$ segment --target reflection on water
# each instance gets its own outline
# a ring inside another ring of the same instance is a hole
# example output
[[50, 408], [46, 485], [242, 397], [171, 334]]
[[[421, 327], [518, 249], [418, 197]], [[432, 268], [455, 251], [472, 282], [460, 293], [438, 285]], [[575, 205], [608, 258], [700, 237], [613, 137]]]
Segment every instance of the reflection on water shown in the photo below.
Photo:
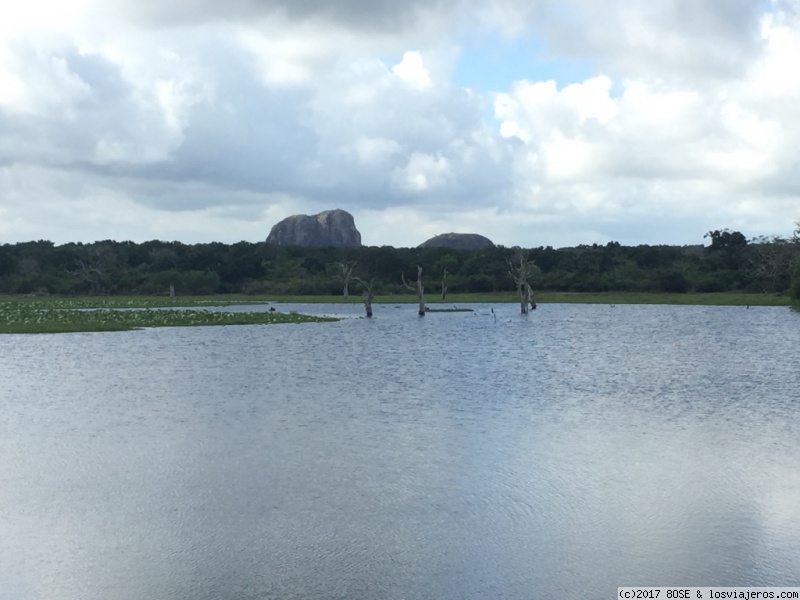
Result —
[[[0, 587], [8, 598], [25, 600], [244, 599], [346, 599], [611, 598], [620, 585], [800, 585], [800, 440], [796, 397], [800, 384], [800, 314], [776, 308], [544, 305], [526, 319], [515, 314], [513, 306], [477, 306], [475, 313], [431, 314], [420, 320], [411, 306], [380, 305], [373, 320], [351, 318], [330, 324], [148, 330], [135, 332], [0, 337]], [[279, 307], [359, 317], [360, 305]]]

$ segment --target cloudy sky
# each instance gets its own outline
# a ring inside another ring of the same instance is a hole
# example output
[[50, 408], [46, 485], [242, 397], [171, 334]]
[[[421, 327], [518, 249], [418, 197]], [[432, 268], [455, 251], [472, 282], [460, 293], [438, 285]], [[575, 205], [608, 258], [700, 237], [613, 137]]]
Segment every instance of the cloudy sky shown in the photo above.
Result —
[[562, 246], [616, 240], [623, 244], [702, 244], [704, 232], [729, 227], [747, 235], [789, 234], [800, 215], [800, 0], [259, 0], [0, 0], [0, 243], [47, 239], [58, 243], [101, 240], [262, 241], [281, 218], [339, 207], [352, 213], [366, 245], [414, 246], [434, 235], [450, 231], [480, 233], [506, 246]]

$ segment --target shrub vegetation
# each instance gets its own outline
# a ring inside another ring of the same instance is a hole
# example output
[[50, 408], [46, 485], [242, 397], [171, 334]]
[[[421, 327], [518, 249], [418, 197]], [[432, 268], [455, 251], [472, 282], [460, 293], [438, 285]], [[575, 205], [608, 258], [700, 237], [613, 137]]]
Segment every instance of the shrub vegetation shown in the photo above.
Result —
[[[247, 242], [198, 244], [157, 241], [138, 243], [106, 240], [90, 244], [72, 243], [57, 246], [48, 241], [0, 245], [0, 294], [77, 296], [246, 294], [253, 295], [341, 295], [343, 288], [341, 263], [355, 263], [354, 276], [373, 283], [375, 295], [404, 294], [401, 276], [414, 277], [420, 264], [427, 294], [436, 296], [446, 269], [449, 293], [495, 293], [515, 290], [507, 262], [516, 250], [502, 246], [472, 251], [432, 248], [361, 247], [357, 248], [299, 248]], [[759, 238], [748, 241], [741, 233], [724, 230], [707, 233], [709, 245], [679, 246], [655, 245], [623, 246], [616, 242], [567, 248], [533, 247], [526, 250], [536, 266], [529, 283], [537, 291], [595, 293], [609, 292], [689, 294], [717, 292], [776, 294], [800, 296], [798, 270], [800, 247], [797, 238]], [[358, 296], [361, 286], [351, 281], [350, 292]]]

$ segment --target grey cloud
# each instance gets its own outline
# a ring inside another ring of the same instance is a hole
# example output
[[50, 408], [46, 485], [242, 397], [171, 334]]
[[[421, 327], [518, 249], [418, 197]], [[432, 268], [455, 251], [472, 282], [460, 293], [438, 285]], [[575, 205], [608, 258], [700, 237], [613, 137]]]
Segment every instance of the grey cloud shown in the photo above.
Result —
[[[24, 119], [0, 115], [0, 124], [7, 134], [0, 143], [0, 161], [35, 164], [108, 179], [110, 185], [124, 188], [137, 203], [170, 211], [207, 208], [224, 199], [218, 194], [197, 192], [194, 184], [230, 191], [229, 202], [241, 191], [257, 194], [286, 194], [324, 205], [377, 207], [393, 205], [437, 204], [443, 206], [490, 203], [511, 185], [512, 156], [508, 143], [482, 124], [483, 99], [456, 86], [440, 85], [421, 92], [401, 81], [380, 61], [330, 73], [310, 87], [267, 87], [255, 80], [249, 56], [237, 45], [216, 40], [187, 48], [173, 39], [173, 50], [192, 54], [205, 66], [206, 84], [214, 91], [187, 108], [180, 131], [171, 130], [158, 108], [142, 100], [139, 90], [121, 74], [120, 67], [99, 55], [81, 54], [74, 47], [61, 52], [70, 72], [85, 84], [90, 94], [70, 105], [71, 119], [63, 114], [39, 115]], [[447, 164], [448, 176], [427, 190], [408, 190], [397, 184], [397, 174], [417, 155]], [[381, 160], [364, 162], [353, 152], [360, 140], [376, 140], [397, 149]], [[120, 155], [101, 160], [96, 154], [99, 142], [116, 143]], [[369, 97], [359, 104], [351, 99], [366, 89]], [[176, 184], [187, 181], [189, 193], [177, 193]], [[41, 67], [31, 63], [31, 72]]]
[[[512, 35], [523, 31], [536, 32], [548, 41], [543, 52], [550, 56], [588, 57], [610, 75], [679, 76], [721, 78], [737, 76], [759, 47], [759, 19], [764, 9], [763, 0], [651, 0], [647, 2], [630, 2], [626, 0], [537, 0], [521, 4], [515, 0], [411, 0], [404, 2], [389, 0], [233, 0], [222, 2], [215, 0], [188, 0], [180, 3], [151, 0], [115, 0], [98, 5], [98, 10], [118, 19], [120, 15], [143, 26], [181, 27], [223, 22], [243, 24], [257, 28], [260, 20], [284, 19], [289, 24], [316, 23], [322, 27], [329, 26], [362, 34], [367, 33], [393, 37], [415, 35], [424, 28], [429, 36], [456, 37], [462, 27], [499, 27]], [[786, 15], [797, 11], [796, 0], [775, 0]]]
[[[26, 82], [46, 81], [30, 89], [31, 97], [22, 114], [0, 113], [0, 125], [4, 133], [0, 147], [0, 160], [63, 165], [90, 163], [115, 162], [112, 156], [102, 157], [103, 143], [108, 148], [114, 146], [120, 158], [133, 163], [151, 160], [166, 155], [174, 142], [158, 111], [137, 97], [137, 91], [122, 78], [118, 67], [99, 55], [86, 55], [71, 47], [60, 51], [38, 52], [28, 48], [15, 48], [20, 72], [25, 74]], [[80, 81], [82, 93], [72, 96], [62, 82], [46, 80], [48, 70], [53, 63], [64, 65], [71, 82]]]
[[[112, 178], [142, 178], [157, 181], [200, 181], [226, 188], [259, 191], [287, 190], [298, 186], [297, 173], [303, 161], [314, 154], [316, 135], [298, 121], [298, 111], [308, 99], [308, 92], [293, 90], [270, 90], [259, 84], [248, 69], [248, 57], [235, 45], [214, 44], [211, 49], [206, 41], [202, 50], [191, 48], [192, 52], [206, 53], [212, 80], [205, 82], [217, 90], [213, 98], [204, 98], [188, 107], [179, 130], [169, 123], [153, 97], [143, 99], [141, 90], [124, 78], [118, 65], [97, 54], [84, 54], [71, 47], [43, 55], [35, 51], [18, 52], [22, 71], [35, 80], [51, 60], [58, 59], [66, 64], [70, 74], [85, 84], [87, 95], [63, 102], [63, 106], [24, 116], [0, 112], [0, 164], [24, 163]], [[192, 201], [182, 196], [137, 195], [168, 210], [202, 206], [203, 200]], [[63, 91], [54, 87], [37, 92], [58, 97]]]
[[64, 53], [64, 57], [71, 71], [89, 86], [93, 92], [93, 96], [90, 108], [95, 109], [116, 102], [130, 94], [130, 86], [121, 77], [118, 66], [99, 54], [80, 53], [75, 47], [71, 47]]
[[784, 18], [790, 20], [795, 20], [800, 18], [800, 1], [796, 0], [772, 0], [772, 2], [775, 12], [779, 14]]
[[[388, 36], [406, 36], [428, 27], [428, 35], [456, 37], [461, 27], [500, 27], [508, 33], [536, 32], [548, 41], [543, 51], [550, 56], [589, 57], [610, 74], [663, 76], [730, 77], [740, 73], [748, 58], [759, 49], [759, 19], [764, 9], [764, 0], [651, 0], [647, 2], [630, 2], [626, 0], [536, 0], [520, 4], [515, 0], [410, 0], [406, 2], [391, 0], [231, 0], [189, 0], [177, 3], [154, 0], [114, 0], [97, 5], [97, 10], [116, 19], [122, 17], [146, 27], [178, 27], [228, 22], [257, 27], [260, 20], [282, 19], [291, 24], [314, 22], [322, 26], [326, 25], [362, 34], [367, 32]], [[796, 0], [775, 0], [777, 8], [787, 15], [798, 12]]]
[[218, 46], [215, 51], [215, 94], [213, 102], [204, 102], [193, 108], [183, 133], [183, 139], [169, 160], [140, 167], [140, 171], [149, 176], [176, 181], [201, 181], [218, 186], [262, 192], [291, 191], [298, 186], [297, 179], [303, 163], [314, 156], [317, 142], [317, 135], [300, 121], [300, 113], [311, 92], [301, 89], [268, 89], [256, 82], [247, 70], [246, 61], [237, 49]]
[[759, 23], [764, 4], [759, 0], [733, 0], [722, 2], [711, 0], [654, 0], [638, 3], [616, 0], [597, 2], [570, 0], [565, 6], [557, 8], [552, 2], [541, 32], [548, 41], [548, 51], [557, 55], [561, 53], [574, 56], [592, 56], [594, 61], [609, 74], [627, 76], [712, 78], [737, 76], [747, 65], [747, 60], [760, 50]]
[[110, 13], [122, 13], [132, 20], [146, 25], [167, 26], [195, 25], [211, 21], [248, 22], [262, 18], [283, 17], [293, 21], [313, 20], [330, 22], [346, 28], [357, 30], [372, 30], [392, 33], [407, 29], [415, 24], [424, 14], [441, 10], [455, 10], [463, 0], [412, 0], [401, 2], [394, 0], [257, 0], [229, 0], [223, 3], [216, 0], [189, 0], [182, 2], [165, 2], [158, 0], [118, 0], [103, 5], [101, 9]]

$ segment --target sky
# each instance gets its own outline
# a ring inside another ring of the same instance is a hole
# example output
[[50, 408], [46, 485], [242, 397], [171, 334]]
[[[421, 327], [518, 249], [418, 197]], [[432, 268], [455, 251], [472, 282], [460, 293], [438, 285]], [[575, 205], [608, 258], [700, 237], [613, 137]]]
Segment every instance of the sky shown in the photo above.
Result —
[[0, 0], [0, 244], [46, 239], [56, 243], [105, 241], [263, 242], [273, 225], [287, 216], [340, 208], [352, 213], [365, 245], [409, 247], [446, 232], [479, 233], [504, 246], [566, 246], [617, 241], [623, 244], [701, 244], [707, 231], [728, 228], [748, 236], [789, 235], [800, 216], [800, 0], [280, 0]]

